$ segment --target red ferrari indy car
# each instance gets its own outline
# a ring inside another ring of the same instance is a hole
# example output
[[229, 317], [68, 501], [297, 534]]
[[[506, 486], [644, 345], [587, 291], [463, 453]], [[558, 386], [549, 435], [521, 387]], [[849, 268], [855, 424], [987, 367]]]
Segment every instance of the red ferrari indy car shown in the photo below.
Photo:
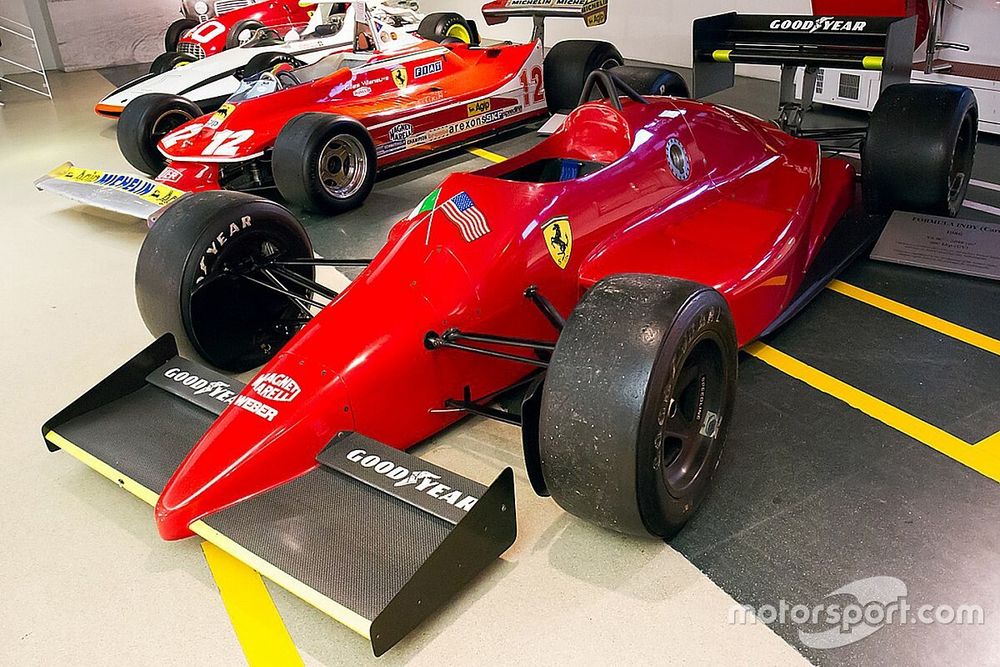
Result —
[[[523, 154], [476, 172], [450, 175], [392, 230], [384, 248], [340, 294], [314, 280], [316, 266], [344, 263], [315, 257], [305, 230], [285, 208], [245, 193], [210, 192], [187, 196], [166, 209], [143, 243], [136, 270], [137, 305], [157, 341], [43, 426], [49, 449], [64, 449], [155, 506], [155, 522], [165, 540], [199, 533], [367, 636], [380, 654], [509, 545], [515, 537], [510, 469], [487, 488], [402, 452], [469, 414], [520, 425], [528, 478], [533, 488], [579, 518], [628, 534], [669, 539], [701, 505], [720, 458], [733, 408], [739, 349], [783, 323], [875, 238], [890, 208], [952, 214], [965, 196], [976, 142], [977, 111], [971, 90], [956, 87], [888, 84], [863, 135], [861, 174], [794, 123], [789, 101], [778, 125], [729, 108], [682, 98], [644, 96], [614, 70], [591, 73], [578, 105], [554, 133]], [[817, 57], [846, 64], [884, 55], [886, 35], [898, 27], [894, 20], [849, 19], [863, 24], [851, 49], [832, 31], [766, 30], [775, 17], [730, 15], [701, 20], [696, 28], [696, 82], [714, 91], [731, 78], [734, 61], [814, 66]], [[265, 364], [246, 386], [178, 353], [220, 369], [240, 372]], [[497, 397], [522, 392], [520, 412], [497, 408]], [[633, 70], [633, 81], [660, 78], [664, 70]], [[825, 130], [830, 140], [844, 141], [849, 131]], [[768, 48], [744, 46], [751, 37]]]
[[[136, 196], [158, 188], [169, 188], [173, 195], [217, 189], [252, 191], [274, 188], [290, 203], [334, 214], [360, 205], [371, 191], [378, 169], [418, 159], [543, 116], [547, 111], [573, 108], [588, 74], [597, 68], [623, 65], [622, 55], [608, 42], [583, 40], [560, 41], [543, 57], [541, 22], [548, 16], [577, 17], [596, 25], [607, 16], [588, 6], [606, 7], [606, 0], [560, 3], [498, 0], [483, 7], [484, 16], [493, 23], [515, 15], [536, 17], [536, 35], [528, 44], [479, 45], [473, 24], [452, 13], [427, 15], [417, 33], [436, 37], [436, 42], [396, 30], [367, 15], [364, 2], [355, 3], [355, 49], [351, 52], [338, 52], [304, 68], [285, 61], [274, 70], [244, 80], [243, 86], [215, 114], [203, 116], [191, 101], [172, 95], [144, 95], [128, 103], [118, 123], [118, 141], [124, 155], [136, 169], [156, 175], [155, 182], [131, 177], [129, 187], [110, 190], [102, 184], [65, 184], [76, 175], [55, 172], [40, 180], [37, 185], [92, 204], [130, 213], [152, 213], [157, 206]], [[471, 44], [450, 35], [457, 24], [470, 34]]]

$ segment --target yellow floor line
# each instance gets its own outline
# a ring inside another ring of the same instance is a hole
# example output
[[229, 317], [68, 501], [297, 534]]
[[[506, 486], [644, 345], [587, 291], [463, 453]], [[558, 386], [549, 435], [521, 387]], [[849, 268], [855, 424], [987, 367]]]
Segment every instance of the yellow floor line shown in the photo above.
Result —
[[972, 445], [951, 434], [908, 413], [761, 342], [756, 342], [744, 348], [746, 352], [775, 368], [853, 407], [995, 481], [1000, 482], [1000, 438], [995, 435], [984, 440], [978, 445]]
[[997, 355], [1000, 355], [1000, 340], [937, 317], [869, 291], [835, 279], [828, 284], [826, 288], [940, 333]]
[[476, 156], [492, 162], [499, 163], [504, 161], [508, 158], [498, 154], [481, 148], [468, 148], [467, 151]]
[[204, 542], [202, 546], [207, 562], [214, 577], [234, 629], [250, 667], [282, 665], [287, 666], [304, 665], [263, 581], [257, 572], [209, 542]]

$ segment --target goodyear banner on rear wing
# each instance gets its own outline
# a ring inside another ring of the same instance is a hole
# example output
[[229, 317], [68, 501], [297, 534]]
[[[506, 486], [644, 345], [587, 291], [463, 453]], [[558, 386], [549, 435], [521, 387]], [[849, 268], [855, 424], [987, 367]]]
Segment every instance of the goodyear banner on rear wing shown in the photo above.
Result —
[[549, 17], [582, 18], [588, 27], [592, 27], [604, 24], [607, 19], [608, 0], [495, 0], [484, 5], [482, 12], [488, 25], [494, 25], [506, 22], [510, 17]]
[[916, 26], [916, 18], [845, 16], [769, 15], [730, 13], [695, 19], [693, 27], [693, 65], [694, 95], [698, 99], [733, 86], [735, 64], [773, 65], [785, 68], [805, 67], [809, 68], [832, 67], [843, 69], [878, 71], [882, 73], [882, 87], [909, 81]]
[[74, 201], [106, 210], [144, 219], [161, 208], [179, 199], [185, 192], [143, 177], [76, 167], [67, 162], [34, 182], [37, 189], [54, 192]]

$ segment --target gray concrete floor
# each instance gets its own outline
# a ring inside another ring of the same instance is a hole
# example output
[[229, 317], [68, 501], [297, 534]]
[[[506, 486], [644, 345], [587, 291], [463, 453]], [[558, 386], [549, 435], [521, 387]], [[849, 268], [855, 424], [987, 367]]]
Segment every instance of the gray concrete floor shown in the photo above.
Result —
[[[33, 189], [31, 180], [67, 159], [81, 165], [129, 171], [116, 148], [113, 124], [92, 114], [93, 103], [113, 87], [98, 73], [53, 76], [54, 102], [6, 91], [0, 117], [0, 185], [4, 240], [0, 245], [3, 286], [3, 426], [0, 567], [0, 663], [12, 665], [95, 664], [240, 664], [243, 656], [196, 539], [167, 544], [158, 539], [149, 508], [66, 455], [46, 452], [38, 430], [43, 421], [150, 341], [135, 308], [132, 284], [135, 258], [146, 231], [140, 222], [94, 212]], [[727, 623], [734, 600], [669, 545], [613, 535], [577, 520], [530, 492], [520, 461], [518, 432], [512, 428], [472, 418], [420, 448], [419, 455], [481, 481], [508, 464], [517, 471], [519, 538], [511, 550], [453, 604], [381, 659], [380, 664], [528, 663], [795, 664], [805, 660], [766, 626]], [[352, 248], [358, 257], [372, 252], [384, 239], [384, 217], [405, 212], [440, 180], [440, 170], [475, 167], [479, 159], [457, 154], [442, 161], [391, 177], [380, 184], [369, 206], [332, 224], [309, 221], [318, 249]], [[351, 665], [372, 661], [366, 642], [275, 586], [270, 587], [279, 610], [307, 665]]]

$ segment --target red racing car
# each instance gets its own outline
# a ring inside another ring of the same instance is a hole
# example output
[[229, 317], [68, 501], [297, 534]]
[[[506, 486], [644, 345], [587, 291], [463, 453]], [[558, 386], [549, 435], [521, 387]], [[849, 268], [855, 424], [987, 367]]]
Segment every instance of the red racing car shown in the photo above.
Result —
[[[614, 46], [603, 41], [571, 40], [558, 43], [543, 57], [542, 19], [550, 16], [579, 18], [594, 26], [606, 19], [606, 0], [592, 0], [588, 3], [498, 0], [482, 8], [488, 22], [499, 22], [513, 16], [536, 17], [537, 30], [530, 43], [479, 45], [474, 25], [453, 12], [425, 16], [418, 33], [438, 40], [423, 39], [388, 25], [369, 15], [364, 2], [355, 2], [355, 50], [335, 53], [313, 64], [296, 68], [287, 56], [276, 54], [274, 69], [244, 80], [243, 86], [215, 114], [203, 116], [193, 102], [177, 96], [149, 94], [129, 102], [118, 122], [118, 141], [123, 154], [136, 169], [156, 177], [155, 181], [132, 178], [118, 193], [94, 184], [89, 196], [61, 183], [75, 175], [56, 174], [38, 183], [40, 188], [58, 189], [72, 198], [123, 212], [151, 214], [162, 201], [136, 201], [135, 194], [167, 188], [172, 199], [183, 193], [217, 189], [255, 191], [277, 188], [285, 201], [334, 214], [360, 205], [370, 193], [379, 169], [425, 157], [575, 105], [587, 75], [597, 68], [623, 65], [622, 56]], [[460, 27], [473, 43], [452, 36]], [[683, 89], [683, 81], [676, 76], [668, 82]]]
[[[681, 98], [643, 96], [612, 70], [591, 73], [580, 103], [556, 132], [522, 154], [477, 172], [451, 175], [391, 231], [387, 245], [341, 294], [313, 280], [315, 267], [343, 262], [316, 259], [304, 229], [289, 212], [273, 202], [240, 193], [204, 193], [183, 198], [165, 211], [142, 246], [135, 279], [142, 318], [159, 340], [42, 427], [50, 449], [63, 448], [154, 505], [156, 524], [166, 540], [198, 534], [230, 551], [372, 640], [376, 654], [384, 651], [514, 540], [510, 470], [487, 488], [402, 453], [468, 414], [521, 425], [526, 466], [533, 488], [578, 517], [625, 533], [669, 539], [700, 506], [719, 462], [734, 403], [738, 349], [781, 325], [873, 240], [891, 208], [953, 215], [965, 195], [976, 143], [977, 109], [972, 91], [957, 87], [888, 83], [866, 131], [824, 130], [824, 143], [864, 138], [860, 178], [850, 162], [827, 153], [785, 100], [778, 125], [729, 108]], [[894, 57], [878, 45], [913, 23], [851, 17], [855, 42], [825, 28], [767, 29], [776, 18], [730, 14], [696, 23], [696, 93], [717, 90], [731, 80], [733, 62], [781, 63], [788, 68], [837, 59], [841, 67], [881, 58], [891, 83]], [[217, 368], [239, 372], [265, 364], [246, 386], [177, 355], [178, 347]], [[519, 413], [500, 410], [495, 400], [515, 390], [525, 395]], [[664, 70], [641, 69], [632, 80], [656, 80]]]
[[309, 22], [315, 3], [291, 0], [257, 2], [249, 6], [235, 10], [199, 24], [181, 35], [174, 49], [168, 49], [164, 56], [174, 52], [193, 59], [201, 59], [226, 49], [239, 47], [249, 41], [258, 30], [269, 29], [274, 39], [282, 39], [291, 30], [302, 30]]

